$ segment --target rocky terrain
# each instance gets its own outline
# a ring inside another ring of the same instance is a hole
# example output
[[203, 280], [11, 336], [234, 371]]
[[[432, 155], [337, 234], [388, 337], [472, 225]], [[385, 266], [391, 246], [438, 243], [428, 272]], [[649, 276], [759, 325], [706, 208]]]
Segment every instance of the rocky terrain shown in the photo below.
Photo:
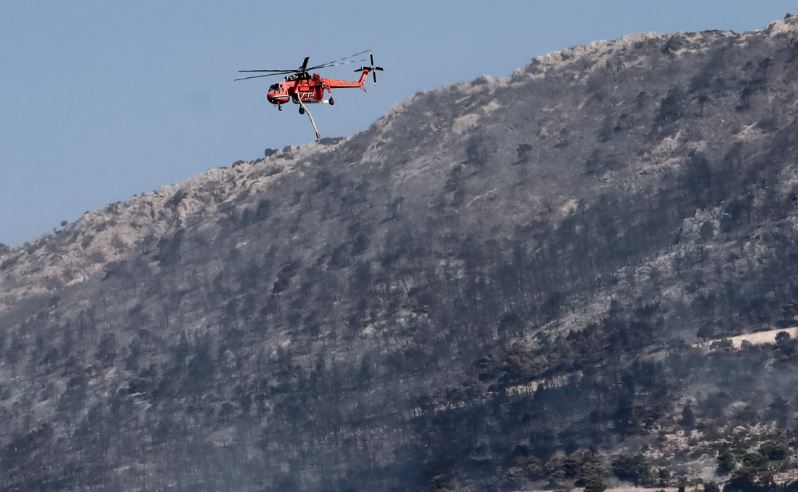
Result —
[[[622, 482], [654, 487], [717, 482], [732, 490], [762, 490], [795, 480], [798, 380], [795, 332], [798, 291], [798, 18], [787, 18], [758, 31], [644, 34], [579, 46], [541, 57], [505, 78], [485, 78], [412, 96], [357, 136], [285, 148], [257, 161], [243, 161], [87, 214], [57, 232], [17, 248], [0, 248], [0, 487], [5, 490], [522, 490], [580, 487], [595, 490]], [[776, 329], [756, 344], [734, 336]]]

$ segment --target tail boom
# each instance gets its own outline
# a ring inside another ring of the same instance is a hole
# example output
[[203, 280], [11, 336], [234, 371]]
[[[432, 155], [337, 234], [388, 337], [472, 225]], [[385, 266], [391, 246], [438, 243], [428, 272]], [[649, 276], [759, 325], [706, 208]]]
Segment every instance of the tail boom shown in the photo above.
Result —
[[370, 70], [368, 67], [363, 67], [359, 80], [355, 81], [350, 80], [332, 79], [324, 79], [326, 86], [331, 89], [342, 88], [362, 88], [365, 84], [366, 77], [367, 77]]

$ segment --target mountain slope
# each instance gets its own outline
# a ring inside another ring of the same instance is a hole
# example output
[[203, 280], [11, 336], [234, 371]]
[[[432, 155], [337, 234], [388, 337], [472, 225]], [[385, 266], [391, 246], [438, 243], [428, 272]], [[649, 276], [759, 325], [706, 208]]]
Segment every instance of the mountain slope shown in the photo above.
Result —
[[[619, 478], [645, 484], [714, 477], [719, 455], [728, 454], [737, 474], [755, 480], [793, 464], [796, 390], [796, 350], [791, 338], [774, 345], [703, 353], [693, 342], [794, 323], [798, 285], [798, 162], [796, 158], [798, 21], [788, 18], [761, 31], [636, 35], [553, 53], [503, 79], [487, 78], [416, 95], [359, 134], [339, 142], [283, 149], [267, 158], [210, 171], [185, 183], [108, 206], [32, 244], [0, 254], [0, 416], [0, 468], [5, 490], [56, 489], [302, 490], [511, 489]], [[761, 444], [784, 447], [787, 459], [771, 459]], [[753, 466], [746, 453], [766, 457]]]

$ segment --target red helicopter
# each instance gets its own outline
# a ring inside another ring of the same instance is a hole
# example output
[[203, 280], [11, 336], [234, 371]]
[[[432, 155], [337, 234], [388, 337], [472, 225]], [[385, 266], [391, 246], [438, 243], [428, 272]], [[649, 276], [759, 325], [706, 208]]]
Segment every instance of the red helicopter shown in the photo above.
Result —
[[[266, 97], [268, 102], [277, 105], [277, 109], [282, 111], [282, 105], [291, 102], [299, 105], [299, 114], [307, 113], [318, 140], [320, 135], [312, 115], [305, 104], [320, 103], [334, 105], [335, 101], [332, 94], [332, 89], [345, 88], [360, 88], [365, 91], [365, 81], [369, 73], [372, 73], [374, 84], [377, 82], [376, 71], [383, 71], [382, 67], [374, 66], [374, 59], [372, 50], [367, 50], [336, 60], [314, 66], [308, 67], [309, 57], [305, 57], [301, 66], [296, 69], [273, 69], [239, 70], [240, 73], [261, 73], [256, 75], [235, 79], [235, 81], [274, 76], [284, 76], [283, 82], [273, 84], [269, 87]], [[369, 61], [371, 65], [358, 67], [354, 72], [361, 72], [360, 78], [356, 81], [325, 78], [316, 73], [310, 71], [341, 65]], [[369, 54], [369, 59], [356, 59], [356, 57]], [[329, 99], [324, 99], [325, 91], [329, 93]]]

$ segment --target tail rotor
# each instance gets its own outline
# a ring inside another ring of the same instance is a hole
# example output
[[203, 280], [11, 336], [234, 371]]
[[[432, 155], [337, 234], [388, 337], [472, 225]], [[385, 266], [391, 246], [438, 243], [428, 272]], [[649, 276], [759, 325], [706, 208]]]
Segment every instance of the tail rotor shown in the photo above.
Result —
[[372, 72], [373, 83], [376, 84], [377, 80], [376, 72], [385, 70], [383, 68], [378, 66], [374, 66], [374, 61], [373, 52], [369, 52], [370, 58], [370, 66], [366, 67], [361, 67], [355, 70], [355, 72], [359, 72], [367, 69]]

